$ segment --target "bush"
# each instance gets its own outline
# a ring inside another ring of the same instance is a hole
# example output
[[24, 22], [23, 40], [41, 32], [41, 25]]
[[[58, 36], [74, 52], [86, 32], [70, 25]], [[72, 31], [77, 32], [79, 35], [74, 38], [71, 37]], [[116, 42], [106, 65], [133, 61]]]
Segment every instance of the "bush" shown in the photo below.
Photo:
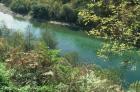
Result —
[[5, 39], [1, 38], [0, 39], [0, 61], [4, 61], [7, 51], [7, 47], [8, 47], [6, 44]]
[[76, 66], [77, 64], [77, 62], [81, 61], [79, 60], [79, 56], [78, 53], [74, 52], [69, 52], [71, 53], [66, 53], [64, 56], [64, 57], [71, 65]]
[[38, 5], [33, 5], [32, 7], [32, 11], [31, 16], [32, 14], [33, 18], [42, 19], [49, 19], [50, 18], [49, 13], [49, 6], [48, 5], [40, 4], [36, 4]]
[[47, 83], [51, 83], [51, 82], [55, 81], [53, 76], [54, 74], [52, 70], [53, 65], [54, 65], [58, 62], [56, 61], [61, 61], [61, 59], [58, 55], [58, 51], [52, 50], [48, 50], [46, 46], [42, 43], [41, 43], [37, 46], [38, 48], [36, 50], [27, 52], [26, 53], [19, 50], [20, 49], [15, 49], [10, 52], [9, 53], [7, 60], [6, 59], [8, 67], [15, 70], [15, 73], [14, 73], [12, 78], [16, 84], [18, 84], [24, 86], [28, 84], [29, 85], [43, 85]]
[[53, 3], [51, 2], [49, 2], [49, 8], [50, 6], [49, 11], [49, 12], [51, 19], [58, 20], [60, 20], [61, 16], [60, 17], [61, 14], [60, 9], [61, 11], [62, 3], [57, 1], [53, 1]]
[[61, 10], [61, 19], [67, 22], [76, 22], [77, 20], [77, 14], [75, 10], [74, 12], [74, 8], [73, 10], [69, 5], [65, 4], [65, 6], [64, 4]]
[[51, 49], [55, 49], [57, 44], [57, 43], [50, 32], [45, 31], [45, 32], [42, 33], [42, 38], [46, 45]]
[[129, 85], [129, 91], [127, 92], [138, 92], [140, 89], [140, 81], [136, 81], [132, 83]]
[[70, 2], [72, 0], [61, 0], [63, 4], [64, 2], [64, 4]]
[[9, 47], [7, 43], [7, 39], [9, 38], [10, 30], [5, 27], [6, 26], [2, 26], [0, 29], [0, 60], [3, 61], [4, 61], [4, 60], [6, 56], [7, 51], [8, 53], [8, 49]]
[[13, 1], [11, 0], [0, 0], [0, 2], [5, 4], [8, 5]]
[[13, 0], [11, 4], [11, 9], [15, 12], [22, 14], [26, 14], [30, 11], [30, 7], [31, 1], [29, 0]]
[[[0, 92], [7, 92], [6, 89], [11, 86], [10, 83], [10, 78], [12, 74], [12, 71], [6, 69], [6, 67], [5, 63], [1, 63], [0, 61]], [[8, 92], [9, 92], [9, 91], [8, 90]]]

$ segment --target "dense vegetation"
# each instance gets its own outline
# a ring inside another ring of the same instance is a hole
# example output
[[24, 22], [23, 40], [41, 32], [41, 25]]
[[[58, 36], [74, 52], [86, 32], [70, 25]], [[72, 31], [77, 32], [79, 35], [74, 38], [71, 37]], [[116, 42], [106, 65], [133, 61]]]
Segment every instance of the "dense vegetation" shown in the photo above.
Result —
[[139, 48], [140, 46], [140, 23], [140, 1], [138, 0], [88, 0], [90, 1], [86, 1], [85, 5], [79, 9], [78, 10], [78, 15], [77, 24], [78, 24], [84, 28], [86, 28], [86, 29], [91, 36], [98, 37], [102, 38], [107, 39], [107, 43], [103, 44], [103, 48], [97, 53], [98, 55], [99, 56], [104, 58], [107, 59], [110, 54], [117, 54], [122, 55], [122, 52], [126, 51], [130, 51], [136, 48]]
[[140, 47], [140, 42], [139, 44], [140, 36], [139, 38], [140, 18], [140, 4], [139, 0], [117, 0], [119, 1], [113, 0], [64, 0], [5, 0], [0, 0], [0, 2], [6, 3], [13, 11], [22, 14], [28, 14], [37, 19], [57, 20], [60, 21], [71, 22], [77, 24], [78, 24], [82, 27], [86, 28], [86, 29], [91, 32], [89, 33], [95, 36], [105, 37], [110, 39], [114, 41], [118, 40], [121, 42], [129, 44], [127, 45], [132, 45], [138, 47]]
[[[24, 38], [24, 34], [19, 32], [12, 32], [3, 25], [0, 30], [0, 89], [4, 92], [47, 92], [95, 92], [125, 92], [121, 85], [120, 77], [117, 73], [113, 71], [103, 70], [93, 65], [85, 66], [84, 65], [80, 66], [76, 65], [73, 61], [74, 61], [75, 56], [71, 55], [67, 55], [63, 57], [59, 55], [59, 51], [55, 49], [56, 42], [53, 39], [49, 33], [44, 33], [44, 36], [40, 39], [35, 39], [30, 31], [30, 26], [27, 30], [27, 34]], [[122, 52], [127, 51], [131, 53], [132, 49], [140, 48], [140, 0], [0, 0], [0, 2], [5, 3], [13, 11], [25, 15], [29, 15], [36, 19], [43, 20], [53, 20], [74, 23], [86, 29], [89, 33], [91, 35], [95, 37], [102, 37], [107, 39], [107, 44], [106, 42], [97, 54], [101, 57], [106, 58], [111, 54], [117, 54], [122, 55]], [[130, 85], [128, 92], [136, 92], [140, 90], [140, 83], [137, 82]], [[123, 60], [129, 62], [129, 60]]]
[[[34, 37], [30, 29], [32, 27], [28, 27], [26, 32], [26, 36], [25, 38], [24, 34], [17, 30], [18, 31], [10, 31], [12, 30], [5, 27], [7, 26], [1, 26], [0, 31], [0, 91], [3, 92], [57, 92], [89, 92], [93, 91], [100, 92], [124, 92], [124, 91], [120, 77], [121, 76], [118, 71], [114, 70], [108, 70], [104, 69], [104, 70], [94, 65], [78, 65], [75, 63], [77, 59], [76, 55], [72, 53], [65, 55], [64, 57], [60, 56], [59, 51], [54, 49], [56, 44], [49, 33], [47, 32], [42, 34], [46, 34], [49, 35], [38, 39]], [[130, 92], [139, 90], [139, 87], [140, 83], [136, 81], [136, 83], [131, 84], [129, 88]]]
[[43, 19], [47, 20], [51, 19], [52, 20], [56, 20], [68, 22], [76, 22], [77, 20], [77, 12], [78, 14], [77, 8], [77, 4], [81, 3], [80, 0], [73, 1], [69, 0], [10, 0], [4, 1], [6, 0], [1, 0], [1, 2], [6, 3], [11, 9], [12, 10], [15, 12], [22, 14], [26, 14], [30, 13], [30, 16], [31, 14], [33, 18], [39, 19], [43, 20]]
[[[5, 92], [58, 92], [92, 92], [90, 91], [103, 92], [111, 91], [118, 92], [123, 92], [123, 90], [119, 84], [121, 84], [120, 78], [117, 73], [113, 70], [111, 71], [107, 70], [103, 70], [99, 68], [94, 65], [90, 65], [86, 66], [84, 65], [80, 66], [73, 63], [75, 56], [69, 55], [71, 54], [64, 56], [66, 57], [61, 57], [58, 50], [51, 49], [51, 45], [48, 48], [47, 44], [51, 44], [51, 43], [54, 44], [55, 42], [48, 43], [48, 39], [44, 39], [44, 37], [39, 39], [35, 39], [32, 34], [30, 30], [30, 26], [27, 30], [27, 34], [25, 39], [24, 34], [18, 31], [11, 31], [11, 29], [7, 29], [5, 26], [1, 26], [0, 33], [0, 86], [0, 91]], [[51, 39], [51, 37], [48, 38]]]

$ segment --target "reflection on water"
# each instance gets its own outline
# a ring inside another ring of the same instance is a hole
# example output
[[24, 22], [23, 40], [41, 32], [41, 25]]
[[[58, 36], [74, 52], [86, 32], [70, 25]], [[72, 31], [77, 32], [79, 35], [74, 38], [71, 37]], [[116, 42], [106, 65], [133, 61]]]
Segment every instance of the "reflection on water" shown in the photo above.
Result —
[[[11, 16], [0, 12], [0, 24], [4, 24], [3, 23], [9, 28], [15, 29], [23, 32], [23, 34], [29, 25], [31, 29], [30, 29], [34, 36], [39, 37], [46, 31], [50, 33], [57, 44], [56, 47], [57, 48], [61, 50], [61, 54], [63, 55], [70, 52], [74, 52], [77, 53], [80, 59], [81, 60], [77, 60], [81, 63], [94, 63], [104, 68], [113, 68], [119, 71], [120, 71], [120, 69], [123, 74], [123, 79], [129, 83], [130, 83], [136, 80], [140, 80], [140, 58], [138, 53], [140, 52], [136, 51], [133, 51], [133, 53], [126, 53], [126, 55], [122, 56], [110, 56], [109, 61], [110, 62], [105, 62], [101, 59], [97, 57], [96, 53], [97, 51], [101, 46], [103, 42], [101, 40], [97, 39], [93, 39], [93, 38], [88, 36], [81, 31], [76, 31], [80, 29], [74, 29], [62, 26], [52, 24], [35, 22], [32, 21], [32, 22], [25, 20], [21, 20], [14, 18]], [[129, 60], [128, 62], [124, 62], [124, 60], [128, 60], [127, 59]], [[129, 57], [133, 58], [132, 59], [131, 61]], [[123, 63], [123, 64], [121, 63], [122, 61]]]

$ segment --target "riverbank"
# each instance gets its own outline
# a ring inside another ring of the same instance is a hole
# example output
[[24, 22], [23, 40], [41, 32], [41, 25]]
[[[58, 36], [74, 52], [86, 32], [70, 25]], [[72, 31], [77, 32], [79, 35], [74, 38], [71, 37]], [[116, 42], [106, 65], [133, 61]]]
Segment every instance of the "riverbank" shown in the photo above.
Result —
[[65, 26], [72, 26], [73, 25], [74, 27], [74, 24], [71, 24], [63, 22], [53, 21], [49, 21], [49, 23], [54, 24]]
[[[6, 13], [5, 14], [8, 14], [18, 18], [21, 18], [26, 20], [37, 20], [37, 21], [41, 21], [36, 19], [32, 19], [32, 17], [30, 15], [23, 15], [13, 12], [11, 9], [3, 4], [3, 3], [0, 3], [0, 12]], [[51, 23], [51, 24], [62, 25], [62, 26], [75, 27], [78, 28], [79, 26], [75, 25], [74, 23], [66, 23], [66, 22], [60, 22], [60, 21], [52, 21], [52, 20], [48, 21], [48, 23]], [[42, 21], [42, 20], [41, 20]]]
[[31, 18], [31, 16], [27, 15], [26, 16], [19, 14], [16, 13], [12, 11], [11, 10], [10, 8], [5, 6], [4, 4], [0, 3], [0, 12], [4, 12], [3, 13], [11, 15], [15, 17], [22, 18], [26, 20], [32, 19]]

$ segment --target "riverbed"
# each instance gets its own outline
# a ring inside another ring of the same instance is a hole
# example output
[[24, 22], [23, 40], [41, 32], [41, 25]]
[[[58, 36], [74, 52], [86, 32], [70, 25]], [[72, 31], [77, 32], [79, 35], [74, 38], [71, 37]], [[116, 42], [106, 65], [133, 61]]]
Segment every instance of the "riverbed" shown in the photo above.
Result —
[[[129, 84], [138, 80], [140, 80], [140, 57], [139, 52], [134, 50], [133, 53], [130, 53], [129, 56], [121, 56], [123, 57], [117, 56], [110, 56], [108, 60], [106, 61], [105, 61], [97, 56], [97, 51], [101, 48], [104, 41], [91, 37], [86, 34], [81, 29], [65, 26], [43, 22], [42, 23], [35, 21], [31, 21], [20, 18], [16, 18], [9, 14], [5, 14], [1, 12], [0, 13], [0, 24], [5, 24], [8, 28], [17, 30], [24, 33], [30, 25], [31, 31], [35, 37], [41, 37], [42, 33], [46, 31], [50, 33], [55, 41], [57, 42], [56, 49], [59, 49], [61, 53], [59, 54], [64, 55], [68, 53], [75, 53], [78, 55], [79, 59], [76, 63], [80, 63], [80, 64], [84, 63], [85, 64], [95, 64], [103, 68], [111, 69], [116, 70], [121, 73], [122, 77], [122, 80], [124, 80], [125, 84]], [[130, 56], [136, 62], [132, 65], [127, 65], [129, 66], [123, 65], [122, 66], [122, 61], [127, 58]]]

